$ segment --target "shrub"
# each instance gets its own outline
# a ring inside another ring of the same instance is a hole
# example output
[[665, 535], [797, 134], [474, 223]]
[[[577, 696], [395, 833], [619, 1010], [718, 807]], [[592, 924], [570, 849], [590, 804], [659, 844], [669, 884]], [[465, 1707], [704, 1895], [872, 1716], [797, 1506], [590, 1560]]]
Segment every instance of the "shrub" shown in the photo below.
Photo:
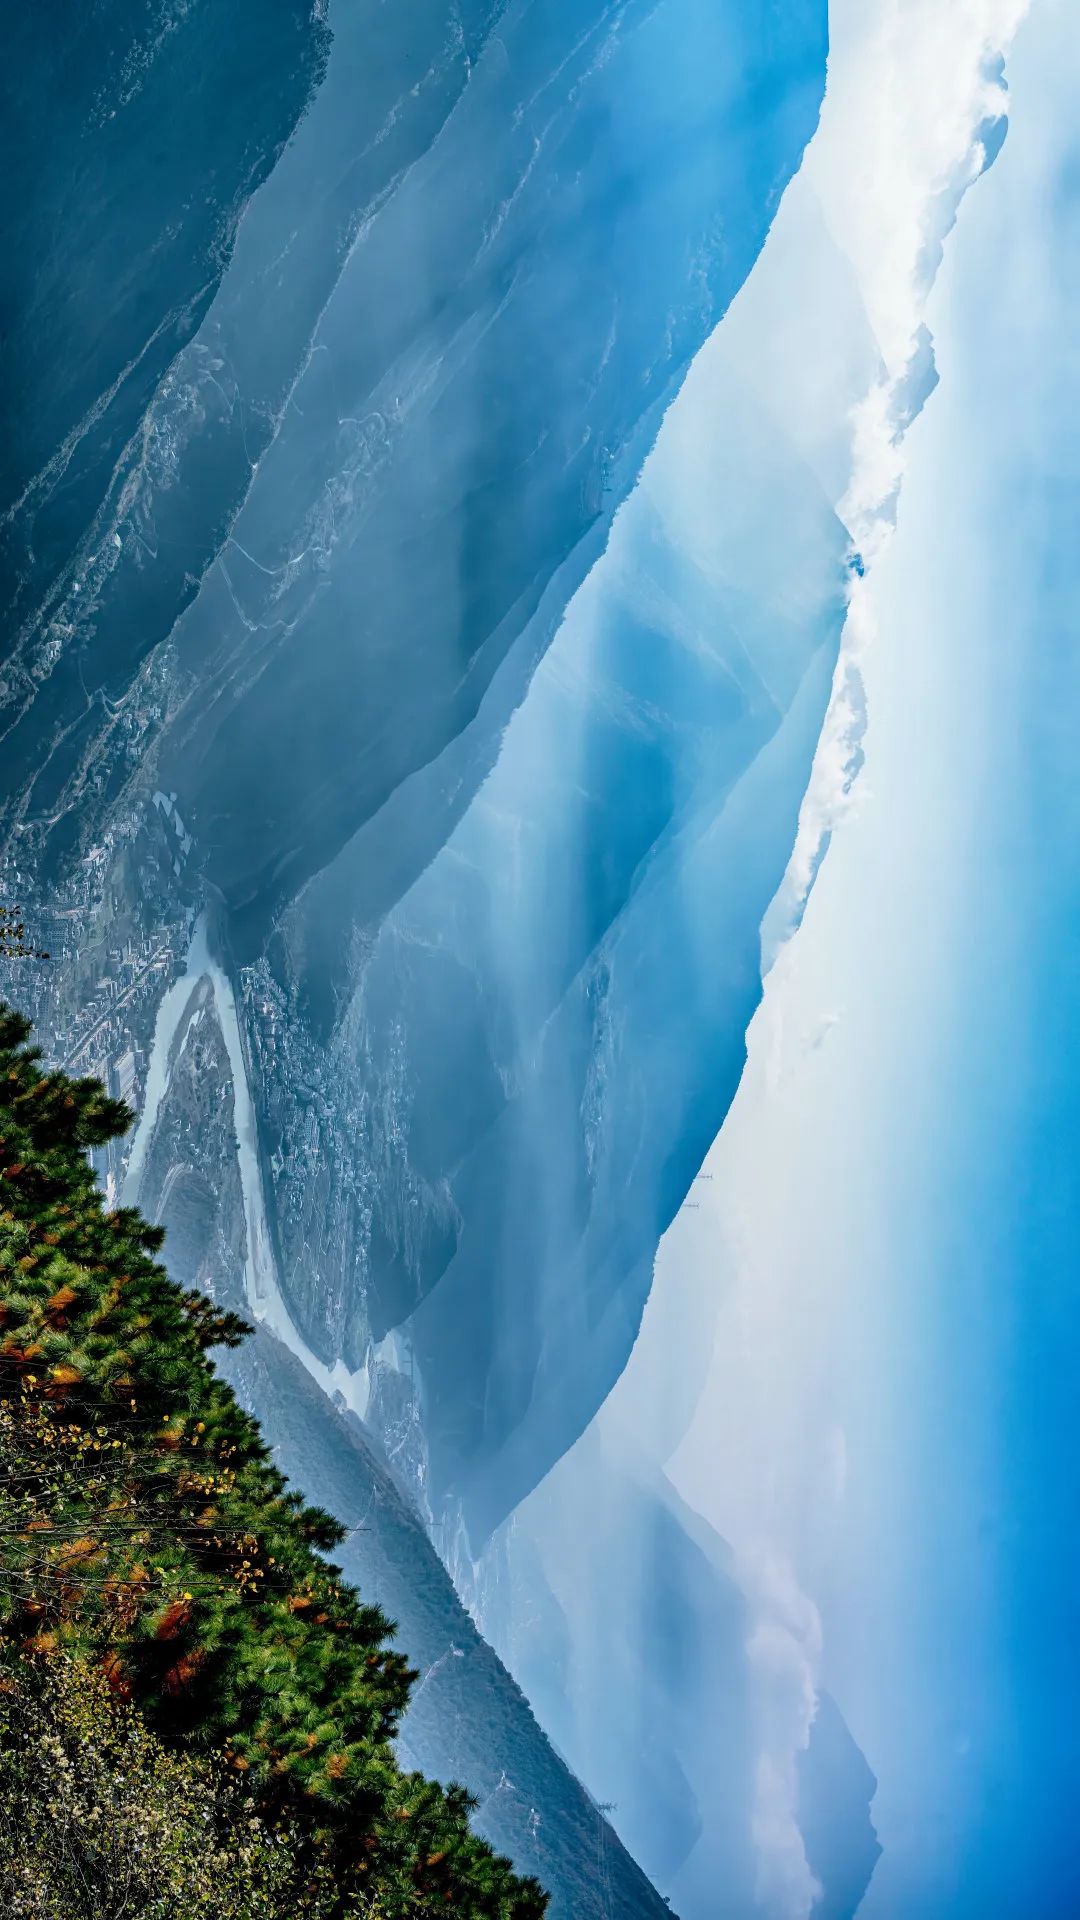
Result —
[[68, 1656], [28, 1658], [8, 1673], [0, 1698], [0, 1899], [10, 1920], [119, 1920], [127, 1914], [149, 1920], [282, 1920], [297, 1912], [318, 1913], [317, 1901], [297, 1907], [296, 1864], [288, 1848], [256, 1814], [255, 1803], [218, 1759], [172, 1752], [153, 1735], [135, 1709], [117, 1699], [103, 1674]]

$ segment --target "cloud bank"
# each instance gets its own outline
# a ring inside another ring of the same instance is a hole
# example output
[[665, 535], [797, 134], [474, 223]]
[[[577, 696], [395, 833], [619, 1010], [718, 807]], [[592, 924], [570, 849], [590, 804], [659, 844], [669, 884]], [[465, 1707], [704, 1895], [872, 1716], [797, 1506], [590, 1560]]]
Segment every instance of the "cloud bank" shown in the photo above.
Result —
[[850, 468], [837, 508], [853, 542], [851, 599], [829, 708], [787, 873], [763, 928], [763, 964], [768, 969], [800, 920], [828, 841], [848, 810], [862, 764], [867, 715], [860, 662], [875, 633], [866, 575], [893, 533], [903, 477], [905, 434], [936, 384], [932, 339], [924, 318], [947, 238], [964, 196], [1001, 147], [1008, 105], [1003, 62], [1029, 0], [962, 0], [946, 7], [937, 0], [884, 0], [868, 8], [862, 0], [839, 0], [832, 10], [832, 57], [823, 120], [797, 184], [814, 193], [830, 237], [849, 261], [881, 360], [873, 380], [849, 407]]

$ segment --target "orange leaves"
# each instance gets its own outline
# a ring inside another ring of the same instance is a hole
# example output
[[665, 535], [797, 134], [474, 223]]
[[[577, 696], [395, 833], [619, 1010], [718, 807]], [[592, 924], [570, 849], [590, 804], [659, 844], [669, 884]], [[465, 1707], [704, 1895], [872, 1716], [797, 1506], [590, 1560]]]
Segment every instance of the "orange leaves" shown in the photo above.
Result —
[[94, 1558], [103, 1549], [98, 1540], [91, 1540], [87, 1533], [83, 1540], [67, 1540], [58, 1551], [58, 1559], [63, 1567], [70, 1567], [77, 1561]]
[[135, 1562], [131, 1567], [125, 1567], [122, 1572], [112, 1572], [103, 1589], [111, 1600], [129, 1594], [137, 1599], [150, 1591], [150, 1575], [140, 1560]]
[[165, 1693], [174, 1699], [187, 1690], [197, 1676], [205, 1661], [205, 1653], [200, 1649], [194, 1649], [178, 1657], [177, 1661], [167, 1669], [163, 1681]]
[[131, 1682], [118, 1653], [115, 1649], [109, 1649], [103, 1656], [101, 1662], [101, 1670], [113, 1695], [124, 1702], [131, 1701], [133, 1691]]
[[58, 1565], [67, 1572], [96, 1559], [102, 1552], [101, 1544], [87, 1536], [65, 1543], [57, 1549], [56, 1556]]
[[336, 1781], [342, 1778], [350, 1765], [350, 1756], [345, 1752], [339, 1752], [330, 1756], [326, 1764], [326, 1771], [329, 1778]]
[[176, 1638], [192, 1617], [192, 1608], [186, 1601], [174, 1601], [166, 1608], [155, 1630], [155, 1640], [166, 1641]]
[[104, 1583], [102, 1591], [109, 1619], [114, 1630], [126, 1631], [131, 1629], [139, 1619], [143, 1601], [151, 1589], [147, 1569], [140, 1563], [136, 1563], [124, 1573], [113, 1573]]

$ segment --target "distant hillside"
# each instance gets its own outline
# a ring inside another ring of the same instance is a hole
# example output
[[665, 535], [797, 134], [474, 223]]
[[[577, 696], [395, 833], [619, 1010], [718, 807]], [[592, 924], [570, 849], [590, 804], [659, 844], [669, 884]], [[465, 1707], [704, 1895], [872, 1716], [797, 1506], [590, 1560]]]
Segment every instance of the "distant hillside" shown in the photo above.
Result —
[[[279, 1468], [333, 1512], [349, 1531], [337, 1554], [350, 1580], [397, 1623], [400, 1641], [419, 1673], [396, 1747], [402, 1760], [438, 1778], [460, 1778], [481, 1803], [473, 1823], [522, 1870], [536, 1873], [551, 1896], [551, 1920], [665, 1920], [670, 1911], [539, 1726], [527, 1700], [468, 1616], [415, 1508], [415, 1479], [402, 1491], [402, 1459], [415, 1474], [418, 1462], [406, 1447], [392, 1471], [368, 1428], [336, 1407], [293, 1355], [262, 1326], [236, 1350], [214, 1356], [244, 1405], [256, 1415]], [[141, 1207], [165, 1228], [168, 1271], [185, 1284], [211, 1294], [219, 1306], [244, 1310], [247, 1230], [238, 1157], [231, 1067], [213, 995], [207, 982], [195, 989], [181, 1024], [163, 1098], [146, 1147], [138, 1192]], [[556, 1657], [537, 1632], [535, 1662]]]
[[871, 1807], [878, 1781], [847, 1727], [836, 1703], [828, 1693], [820, 1694], [809, 1749], [800, 1756], [798, 1775], [799, 1821], [810, 1867], [824, 1889], [813, 1920], [854, 1920], [882, 1851], [871, 1817]]
[[[105, 1212], [85, 1152], [115, 1135], [131, 1117], [94, 1082], [41, 1071], [21, 1018], [0, 1007], [0, 1800], [32, 1809], [34, 1821], [0, 1820], [0, 1880], [15, 1914], [87, 1916], [130, 1910], [167, 1920], [368, 1916], [385, 1920], [452, 1914], [467, 1920], [539, 1920], [547, 1905], [537, 1881], [521, 1879], [469, 1828], [467, 1795], [402, 1769], [392, 1747], [415, 1677], [390, 1643], [387, 1616], [343, 1583], [322, 1552], [343, 1538], [338, 1524], [286, 1487], [251, 1420], [213, 1369], [205, 1350], [240, 1339], [243, 1325], [196, 1294], [183, 1294], [152, 1258], [162, 1239], [135, 1211]], [[226, 1896], [226, 1873], [194, 1895], [138, 1897], [148, 1847], [191, 1853], [201, 1832], [225, 1842], [223, 1862], [249, 1856], [253, 1831], [275, 1864], [281, 1899], [268, 1905], [267, 1888]], [[72, 1775], [101, 1777], [80, 1821], [69, 1790]], [[168, 1772], [170, 1754], [189, 1756], [196, 1772]], [[152, 1833], [141, 1825], [173, 1781]], [[127, 1875], [126, 1907], [115, 1892]]]

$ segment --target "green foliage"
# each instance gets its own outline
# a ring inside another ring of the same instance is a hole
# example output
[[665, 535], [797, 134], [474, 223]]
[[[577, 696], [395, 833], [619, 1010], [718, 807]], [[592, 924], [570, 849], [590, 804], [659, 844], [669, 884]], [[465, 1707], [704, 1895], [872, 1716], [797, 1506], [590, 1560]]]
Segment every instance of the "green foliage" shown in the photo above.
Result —
[[468, 1795], [400, 1771], [390, 1744], [414, 1677], [390, 1641], [391, 1624], [347, 1587], [322, 1555], [341, 1537], [336, 1522], [288, 1489], [251, 1422], [213, 1370], [205, 1349], [242, 1338], [243, 1324], [173, 1285], [152, 1257], [162, 1238], [132, 1210], [105, 1213], [84, 1152], [126, 1126], [130, 1116], [95, 1083], [42, 1072], [24, 1021], [0, 1008], [0, 1654], [11, 1660], [71, 1656], [96, 1664], [117, 1698], [136, 1707], [155, 1736], [179, 1752], [223, 1756], [274, 1831], [286, 1834], [312, 1885], [334, 1885], [333, 1915], [369, 1910], [383, 1920], [451, 1913], [477, 1920], [535, 1920], [547, 1905], [537, 1883], [520, 1879], [470, 1831]]
[[127, 1914], [153, 1920], [283, 1920], [330, 1911], [317, 1891], [307, 1897], [291, 1849], [257, 1816], [253, 1799], [220, 1760], [171, 1751], [151, 1733], [139, 1714], [116, 1698], [102, 1673], [68, 1656], [20, 1661], [0, 1691], [0, 1901], [11, 1920], [107, 1920]]

